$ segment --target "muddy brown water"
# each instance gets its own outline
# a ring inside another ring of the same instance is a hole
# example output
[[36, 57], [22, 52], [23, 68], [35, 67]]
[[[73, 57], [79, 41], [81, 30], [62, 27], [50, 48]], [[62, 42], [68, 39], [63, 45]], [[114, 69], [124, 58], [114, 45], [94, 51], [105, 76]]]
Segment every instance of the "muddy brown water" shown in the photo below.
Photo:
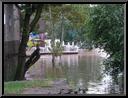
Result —
[[62, 55], [61, 58], [61, 60], [58, 56], [55, 61], [55, 66], [52, 65], [52, 56], [50, 55], [42, 55], [40, 59], [36, 62], [36, 64], [31, 67], [26, 74], [26, 76], [28, 80], [41, 79], [55, 79], [53, 80], [64, 78], [62, 79], [66, 79], [67, 83], [74, 89], [82, 88], [86, 88], [88, 89], [86, 93], [89, 94], [104, 94], [119, 93], [119, 85], [114, 85], [112, 82], [112, 77], [104, 74], [103, 70], [104, 66], [102, 63], [103, 63], [104, 58], [99, 56], [94, 50], [91, 51], [83, 50], [79, 52], [79, 54], [66, 55]]

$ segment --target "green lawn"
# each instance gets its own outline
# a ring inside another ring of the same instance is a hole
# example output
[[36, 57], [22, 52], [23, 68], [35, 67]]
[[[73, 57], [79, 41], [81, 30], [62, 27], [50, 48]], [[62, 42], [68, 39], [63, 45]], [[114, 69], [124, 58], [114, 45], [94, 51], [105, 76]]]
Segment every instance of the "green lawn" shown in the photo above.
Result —
[[52, 81], [50, 80], [33, 80], [29, 81], [18, 81], [4, 82], [4, 94], [20, 94], [25, 88], [29, 88], [42, 87], [50, 87], [52, 85]]

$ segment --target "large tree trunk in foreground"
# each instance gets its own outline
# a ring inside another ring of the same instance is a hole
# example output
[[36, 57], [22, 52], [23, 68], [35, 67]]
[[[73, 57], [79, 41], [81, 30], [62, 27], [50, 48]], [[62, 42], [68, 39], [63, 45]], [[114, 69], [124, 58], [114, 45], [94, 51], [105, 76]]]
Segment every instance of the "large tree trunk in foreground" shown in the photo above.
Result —
[[[42, 9], [42, 4], [33, 4], [32, 8], [30, 4], [27, 4], [29, 5], [25, 5], [29, 8], [25, 9], [25, 15], [23, 21], [22, 19], [23, 23], [23, 27], [22, 36], [21, 42], [19, 48], [18, 61], [17, 72], [16, 70], [15, 80], [23, 80], [26, 72], [32, 65], [33, 64], [39, 59], [39, 58], [38, 54], [36, 59], [34, 55], [35, 60], [34, 58], [34, 60], [29, 60], [33, 62], [31, 62], [25, 65], [26, 59], [26, 49], [27, 43], [29, 39], [29, 33], [32, 32], [38, 21], [41, 15]], [[31, 23], [30, 24], [30, 19], [31, 15], [35, 12], [36, 12], [35, 16]], [[32, 9], [35, 8], [35, 10]]]
[[24, 78], [24, 73], [23, 75], [24, 71], [24, 67], [26, 59], [26, 45], [25, 44], [27, 43], [28, 39], [28, 37], [24, 36], [25, 37], [22, 36], [21, 44], [20, 44], [18, 58], [18, 64], [16, 73], [15, 80], [23, 80]]

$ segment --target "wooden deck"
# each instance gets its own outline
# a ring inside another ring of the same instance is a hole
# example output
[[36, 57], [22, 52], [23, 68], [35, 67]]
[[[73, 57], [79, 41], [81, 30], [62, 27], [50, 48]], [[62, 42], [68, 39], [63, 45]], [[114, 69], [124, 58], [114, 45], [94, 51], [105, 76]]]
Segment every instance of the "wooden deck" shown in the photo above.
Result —
[[[78, 52], [64, 52], [61, 54], [66, 55], [78, 54]], [[40, 53], [40, 55], [51, 55], [53, 53], [47, 53], [49, 52], [45, 53]], [[30, 57], [30, 53], [25, 56]]]

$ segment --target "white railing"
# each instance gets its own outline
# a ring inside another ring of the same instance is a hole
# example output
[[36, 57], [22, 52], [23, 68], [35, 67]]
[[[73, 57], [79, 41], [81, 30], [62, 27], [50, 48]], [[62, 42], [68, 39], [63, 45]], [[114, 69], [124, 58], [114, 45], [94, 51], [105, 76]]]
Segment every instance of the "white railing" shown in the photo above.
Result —
[[[75, 46], [73, 41], [71, 45], [68, 41], [68, 43], [67, 46], [63, 40], [62, 45], [64, 47], [64, 51], [62, 52], [68, 52], [66, 53], [70, 52], [68, 53], [73, 52], [78, 52], [79, 47], [76, 45]], [[42, 53], [50, 53], [49, 48], [51, 48], [51, 39], [45, 41], [46, 43], [45, 47], [40, 47], [41, 50], [39, 51]], [[57, 38], [55, 41], [55, 45], [57, 42], [60, 42], [59, 38], [58, 40]]]
[[[79, 47], [78, 46], [74, 44], [74, 43], [73, 41], [71, 45], [69, 42], [66, 44], [65, 43], [63, 40], [62, 45], [64, 48], [63, 53], [78, 53]], [[44, 41], [46, 42], [46, 43], [44, 47], [40, 47], [40, 53], [50, 53], [49, 47], [50, 49], [51, 47], [51, 39], [48, 39]], [[34, 51], [36, 48], [37, 47], [33, 47], [28, 51]], [[60, 42], [59, 38], [58, 40], [57, 38], [55, 41], [55, 45], [57, 42]]]

